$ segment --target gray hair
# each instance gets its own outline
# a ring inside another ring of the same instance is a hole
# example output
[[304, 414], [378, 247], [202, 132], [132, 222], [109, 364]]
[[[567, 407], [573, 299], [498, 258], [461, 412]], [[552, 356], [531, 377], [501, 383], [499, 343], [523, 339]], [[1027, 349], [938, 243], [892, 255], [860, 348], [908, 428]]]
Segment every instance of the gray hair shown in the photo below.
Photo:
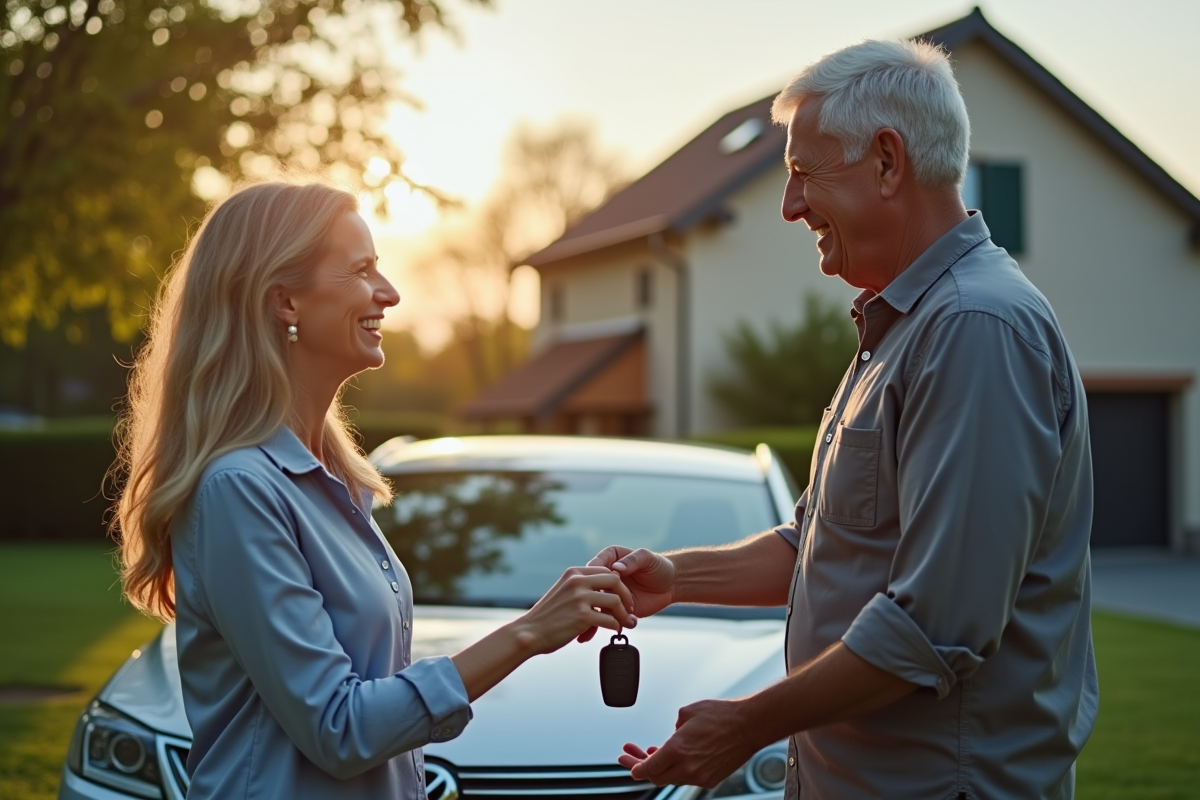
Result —
[[776, 124], [786, 125], [805, 96], [820, 97], [823, 101], [818, 122], [820, 133], [831, 135], [842, 144], [846, 163], [855, 163], [863, 157], [873, 137], [882, 128], [893, 128], [901, 137], [918, 183], [929, 186], [960, 186], [967, 167], [970, 127], [966, 108], [946, 52], [941, 47], [925, 42], [906, 40], [868, 40], [823, 57], [794, 77], [772, 103], [772, 119]]

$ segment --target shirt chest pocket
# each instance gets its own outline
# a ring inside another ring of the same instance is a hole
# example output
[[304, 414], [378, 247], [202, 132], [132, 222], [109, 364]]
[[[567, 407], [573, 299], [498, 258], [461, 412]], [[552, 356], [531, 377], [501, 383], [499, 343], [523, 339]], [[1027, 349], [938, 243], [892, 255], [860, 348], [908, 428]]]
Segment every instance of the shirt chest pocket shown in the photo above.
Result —
[[819, 513], [826, 521], [856, 527], [871, 527], [875, 526], [879, 473], [879, 463], [882, 433], [881, 429], [860, 429], [838, 425], [827, 455], [820, 488]]

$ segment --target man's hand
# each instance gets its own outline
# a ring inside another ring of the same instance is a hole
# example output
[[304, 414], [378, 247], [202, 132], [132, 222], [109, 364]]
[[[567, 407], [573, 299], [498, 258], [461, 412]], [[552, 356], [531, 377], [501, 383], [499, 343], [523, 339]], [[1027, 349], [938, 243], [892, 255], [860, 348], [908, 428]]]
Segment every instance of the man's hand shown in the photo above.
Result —
[[[667, 557], [645, 549], [632, 550], [619, 546], [609, 546], [587, 563], [587, 567], [604, 567], [615, 571], [632, 594], [634, 606], [630, 610], [638, 619], [655, 614], [674, 602], [674, 587], [677, 576], [675, 565]], [[594, 627], [579, 635], [578, 641], [582, 643], [590, 640], [597, 631]]]
[[630, 770], [634, 780], [647, 780], [657, 785], [693, 785], [712, 789], [744, 764], [761, 746], [747, 735], [738, 701], [705, 700], [684, 707], [679, 712], [675, 733], [659, 748], [649, 747], [644, 751], [635, 744], [625, 744], [623, 755], [618, 758], [619, 763]]

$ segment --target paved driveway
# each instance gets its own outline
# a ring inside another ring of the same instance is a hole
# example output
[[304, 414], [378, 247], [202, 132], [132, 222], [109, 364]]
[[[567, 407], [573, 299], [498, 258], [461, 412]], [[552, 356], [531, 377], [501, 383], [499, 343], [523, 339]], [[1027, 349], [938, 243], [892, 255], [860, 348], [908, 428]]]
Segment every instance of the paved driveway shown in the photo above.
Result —
[[1158, 549], [1124, 548], [1101, 548], [1092, 550], [1093, 591], [1093, 607], [1129, 615], [1161, 620], [1190, 627], [1200, 628], [1200, 557], [1179, 555]]

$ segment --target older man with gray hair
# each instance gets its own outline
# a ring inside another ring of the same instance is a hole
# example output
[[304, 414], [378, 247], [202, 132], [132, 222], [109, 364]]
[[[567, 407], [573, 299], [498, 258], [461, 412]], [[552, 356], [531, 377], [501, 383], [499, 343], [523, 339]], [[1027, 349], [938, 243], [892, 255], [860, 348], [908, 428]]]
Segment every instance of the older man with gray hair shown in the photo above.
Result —
[[1092, 488], [1086, 402], [1081, 380], [1051, 307], [1004, 250], [993, 244], [981, 214], [965, 210], [959, 194], [968, 159], [969, 119], [947, 55], [932, 45], [908, 41], [867, 41], [827, 56], [797, 76], [774, 101], [773, 118], [788, 128], [783, 216], [816, 232], [821, 271], [862, 289], [850, 310], [859, 332], [859, 350], [821, 423], [807, 488], [796, 505], [795, 521], [722, 548], [656, 553], [610, 546], [592, 561], [621, 572], [642, 618], [677, 602], [787, 606], [786, 678], [744, 699], [698, 702], [680, 710], [675, 733], [658, 749], [627, 745], [621, 760], [639, 780], [713, 787], [766, 744], [789, 738], [787, 798], [1070, 798], [1074, 789], [1074, 763], [1095, 722], [1098, 694], [1089, 624]]

